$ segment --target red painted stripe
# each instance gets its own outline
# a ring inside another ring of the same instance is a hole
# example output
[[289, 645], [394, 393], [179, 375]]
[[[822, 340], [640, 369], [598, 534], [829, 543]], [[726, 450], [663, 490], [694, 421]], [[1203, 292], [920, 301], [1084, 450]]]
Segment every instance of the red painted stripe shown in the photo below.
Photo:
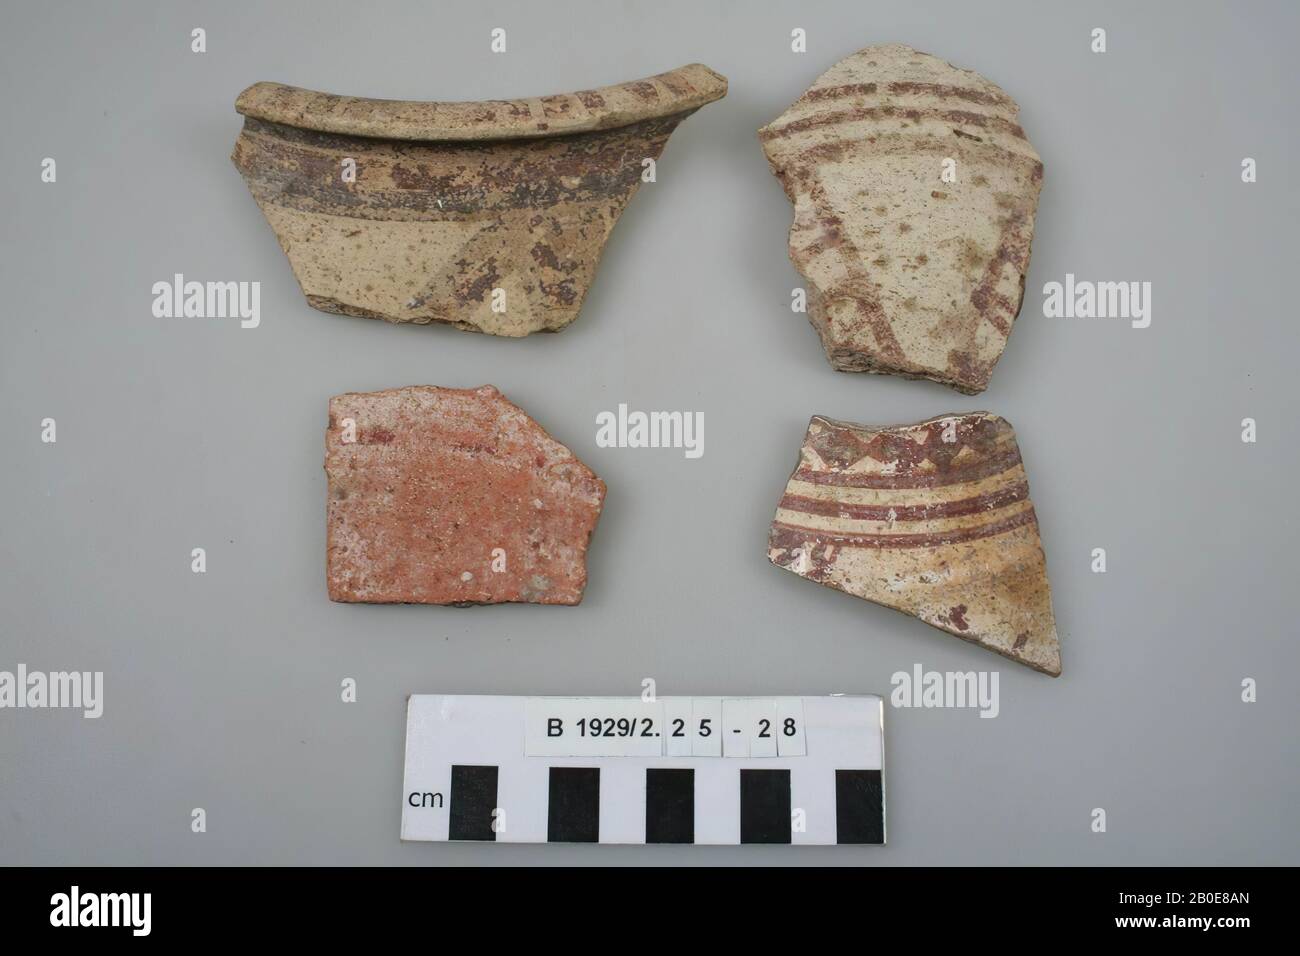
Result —
[[[884, 87], [889, 94], [901, 96], [931, 96], [941, 99], [955, 98], [979, 104], [1014, 109], [1015, 103], [1004, 96], [999, 96], [975, 89], [946, 84], [919, 82], [890, 82]], [[865, 82], [813, 88], [806, 91], [801, 99], [814, 102], [832, 100], [855, 96], [876, 95], [879, 91], [879, 85], [874, 82]]]
[[1028, 482], [1022, 481], [992, 492], [957, 500], [917, 505], [888, 505], [845, 503], [794, 494], [785, 494], [778, 507], [811, 515], [885, 521], [892, 520], [903, 521], [918, 521], [970, 515], [995, 510], [1026, 499], [1028, 495]]
[[758, 134], [761, 141], [782, 138], [815, 129], [860, 121], [878, 121], [884, 119], [905, 119], [918, 122], [922, 119], [938, 119], [944, 122], [972, 126], [983, 129], [996, 129], [1020, 139], [1026, 139], [1023, 129], [1017, 124], [999, 117], [953, 109], [921, 109], [887, 106], [851, 108], [835, 112], [823, 113], [790, 121], [781, 127], [766, 127]]
[[943, 487], [971, 482], [992, 476], [1008, 470], [1020, 464], [1021, 460], [1018, 447], [1009, 452], [995, 456], [965, 467], [960, 467], [949, 471], [931, 474], [908, 473], [888, 475], [876, 473], [867, 474], [821, 471], [815, 471], [801, 467], [795, 471], [791, 478], [816, 484], [845, 487], [890, 489]]
[[808, 101], [819, 101], [835, 99], [850, 96], [873, 95], [879, 90], [876, 82], [845, 84], [829, 87], [815, 87], [806, 91], [800, 99]]
[[948, 84], [917, 82], [893, 82], [888, 85], [888, 91], [893, 94], [904, 95], [931, 95], [942, 99], [956, 98], [987, 105], [1016, 108], [1014, 102], [1004, 95], [1000, 96], [980, 90]]
[[998, 535], [1026, 526], [1036, 524], [1036, 514], [1031, 508], [1004, 520], [972, 528], [964, 528], [945, 533], [919, 534], [877, 534], [831, 533], [774, 520], [772, 527], [774, 531], [798, 535], [817, 549], [830, 545], [839, 547], [885, 549], [914, 548], [932, 548], [966, 542]]

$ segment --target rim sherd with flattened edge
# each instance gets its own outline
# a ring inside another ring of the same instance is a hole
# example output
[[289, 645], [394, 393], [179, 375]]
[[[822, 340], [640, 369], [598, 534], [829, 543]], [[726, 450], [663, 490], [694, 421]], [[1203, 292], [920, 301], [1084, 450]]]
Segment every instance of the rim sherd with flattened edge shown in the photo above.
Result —
[[609, 233], [679, 122], [700, 107], [726, 95], [726, 78], [696, 63], [639, 81], [551, 96], [471, 102], [415, 102], [338, 96], [272, 83], [257, 83], [240, 94], [235, 107], [246, 119], [231, 157], [277, 237], [310, 304], [322, 311], [420, 324], [438, 323], [509, 337], [563, 329], [577, 317]]

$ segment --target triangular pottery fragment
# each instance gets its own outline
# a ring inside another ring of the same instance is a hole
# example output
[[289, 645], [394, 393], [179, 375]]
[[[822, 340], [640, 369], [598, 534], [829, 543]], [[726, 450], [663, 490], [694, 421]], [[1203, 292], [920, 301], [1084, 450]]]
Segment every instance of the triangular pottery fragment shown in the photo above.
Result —
[[763, 150], [795, 209], [788, 242], [792, 262], [807, 281], [807, 313], [834, 368], [932, 379], [967, 393], [982, 392], [1006, 344], [1022, 302], [1043, 165], [1018, 122], [1018, 104], [984, 77], [898, 43], [864, 48], [829, 69], [783, 114], [758, 132]]
[[788, 483], [769, 533], [769, 559], [777, 566], [824, 585], [914, 616], [933, 626], [1055, 677], [1061, 673], [1060, 651], [1044, 557], [1022, 460], [1011, 424], [996, 415], [980, 412], [935, 418], [916, 424], [874, 428], [815, 416], [810, 421], [797, 466]]

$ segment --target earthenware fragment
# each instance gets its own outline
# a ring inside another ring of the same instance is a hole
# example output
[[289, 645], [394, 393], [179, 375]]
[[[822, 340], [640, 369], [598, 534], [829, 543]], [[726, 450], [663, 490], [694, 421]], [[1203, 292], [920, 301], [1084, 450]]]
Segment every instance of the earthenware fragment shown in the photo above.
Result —
[[898, 43], [864, 48], [829, 69], [784, 113], [758, 133], [769, 163], [795, 208], [788, 244], [792, 262], [807, 281], [807, 313], [834, 368], [936, 380], [968, 394], [984, 390], [1021, 307], [1043, 166], [1018, 123], [1018, 104], [984, 77]]
[[240, 94], [235, 107], [246, 119], [231, 157], [280, 241], [309, 304], [322, 311], [420, 324], [441, 323], [507, 337], [563, 329], [577, 317], [608, 236], [652, 160], [657, 160], [675, 126], [699, 107], [725, 95], [726, 79], [697, 63], [650, 78], [607, 88], [519, 100], [446, 103], [379, 100], [328, 95], [273, 83], [257, 83]]
[[580, 603], [587, 579], [585, 554], [604, 501], [605, 485], [591, 470], [491, 385], [473, 389], [414, 387], [338, 395], [330, 399], [325, 462], [328, 485], [327, 526], [327, 580], [330, 599], [341, 602], [464, 605], [518, 602], [571, 605]]
[[769, 559], [778, 566], [816, 582], [920, 618], [929, 624], [1055, 677], [1061, 673], [1060, 652], [1043, 549], [1015, 434], [1010, 424], [996, 415], [981, 412], [936, 418], [916, 424], [873, 428], [816, 416], [810, 421], [798, 464], [787, 485], [769, 533]]

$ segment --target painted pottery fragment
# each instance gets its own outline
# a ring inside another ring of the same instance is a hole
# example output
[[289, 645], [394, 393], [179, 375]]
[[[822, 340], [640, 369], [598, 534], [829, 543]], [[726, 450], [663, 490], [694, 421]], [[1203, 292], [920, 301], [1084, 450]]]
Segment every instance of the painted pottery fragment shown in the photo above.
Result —
[[507, 337], [562, 329], [576, 319], [609, 233], [642, 180], [644, 161], [657, 159], [677, 124], [701, 106], [726, 95], [726, 79], [697, 63], [639, 81], [593, 90], [518, 100], [444, 103], [379, 100], [328, 95], [273, 83], [258, 83], [239, 94], [235, 108], [246, 118], [231, 157], [283, 247], [309, 304], [322, 311], [420, 324], [441, 323]]
[[788, 242], [792, 262], [807, 281], [807, 313], [834, 368], [932, 379], [967, 393], [981, 392], [1005, 346], [1022, 301], [1043, 166], [1017, 121], [1019, 107], [1004, 91], [981, 76], [897, 43], [865, 48], [828, 69], [784, 114], [758, 132], [769, 162], [795, 209]]
[[769, 558], [775, 565], [822, 584], [917, 617], [929, 624], [1055, 677], [1061, 673], [1060, 653], [1043, 550], [1014, 431], [1006, 420], [985, 412], [938, 417], [918, 424], [873, 428], [816, 416], [811, 419], [797, 466], [788, 483], [769, 533]]
[[585, 553], [603, 504], [606, 485], [565, 447], [491, 385], [473, 389], [411, 387], [334, 396], [330, 399], [325, 462], [328, 485], [327, 526], [327, 580], [330, 599], [341, 602], [465, 605], [516, 602], [575, 605], [581, 601], [587, 578]]

